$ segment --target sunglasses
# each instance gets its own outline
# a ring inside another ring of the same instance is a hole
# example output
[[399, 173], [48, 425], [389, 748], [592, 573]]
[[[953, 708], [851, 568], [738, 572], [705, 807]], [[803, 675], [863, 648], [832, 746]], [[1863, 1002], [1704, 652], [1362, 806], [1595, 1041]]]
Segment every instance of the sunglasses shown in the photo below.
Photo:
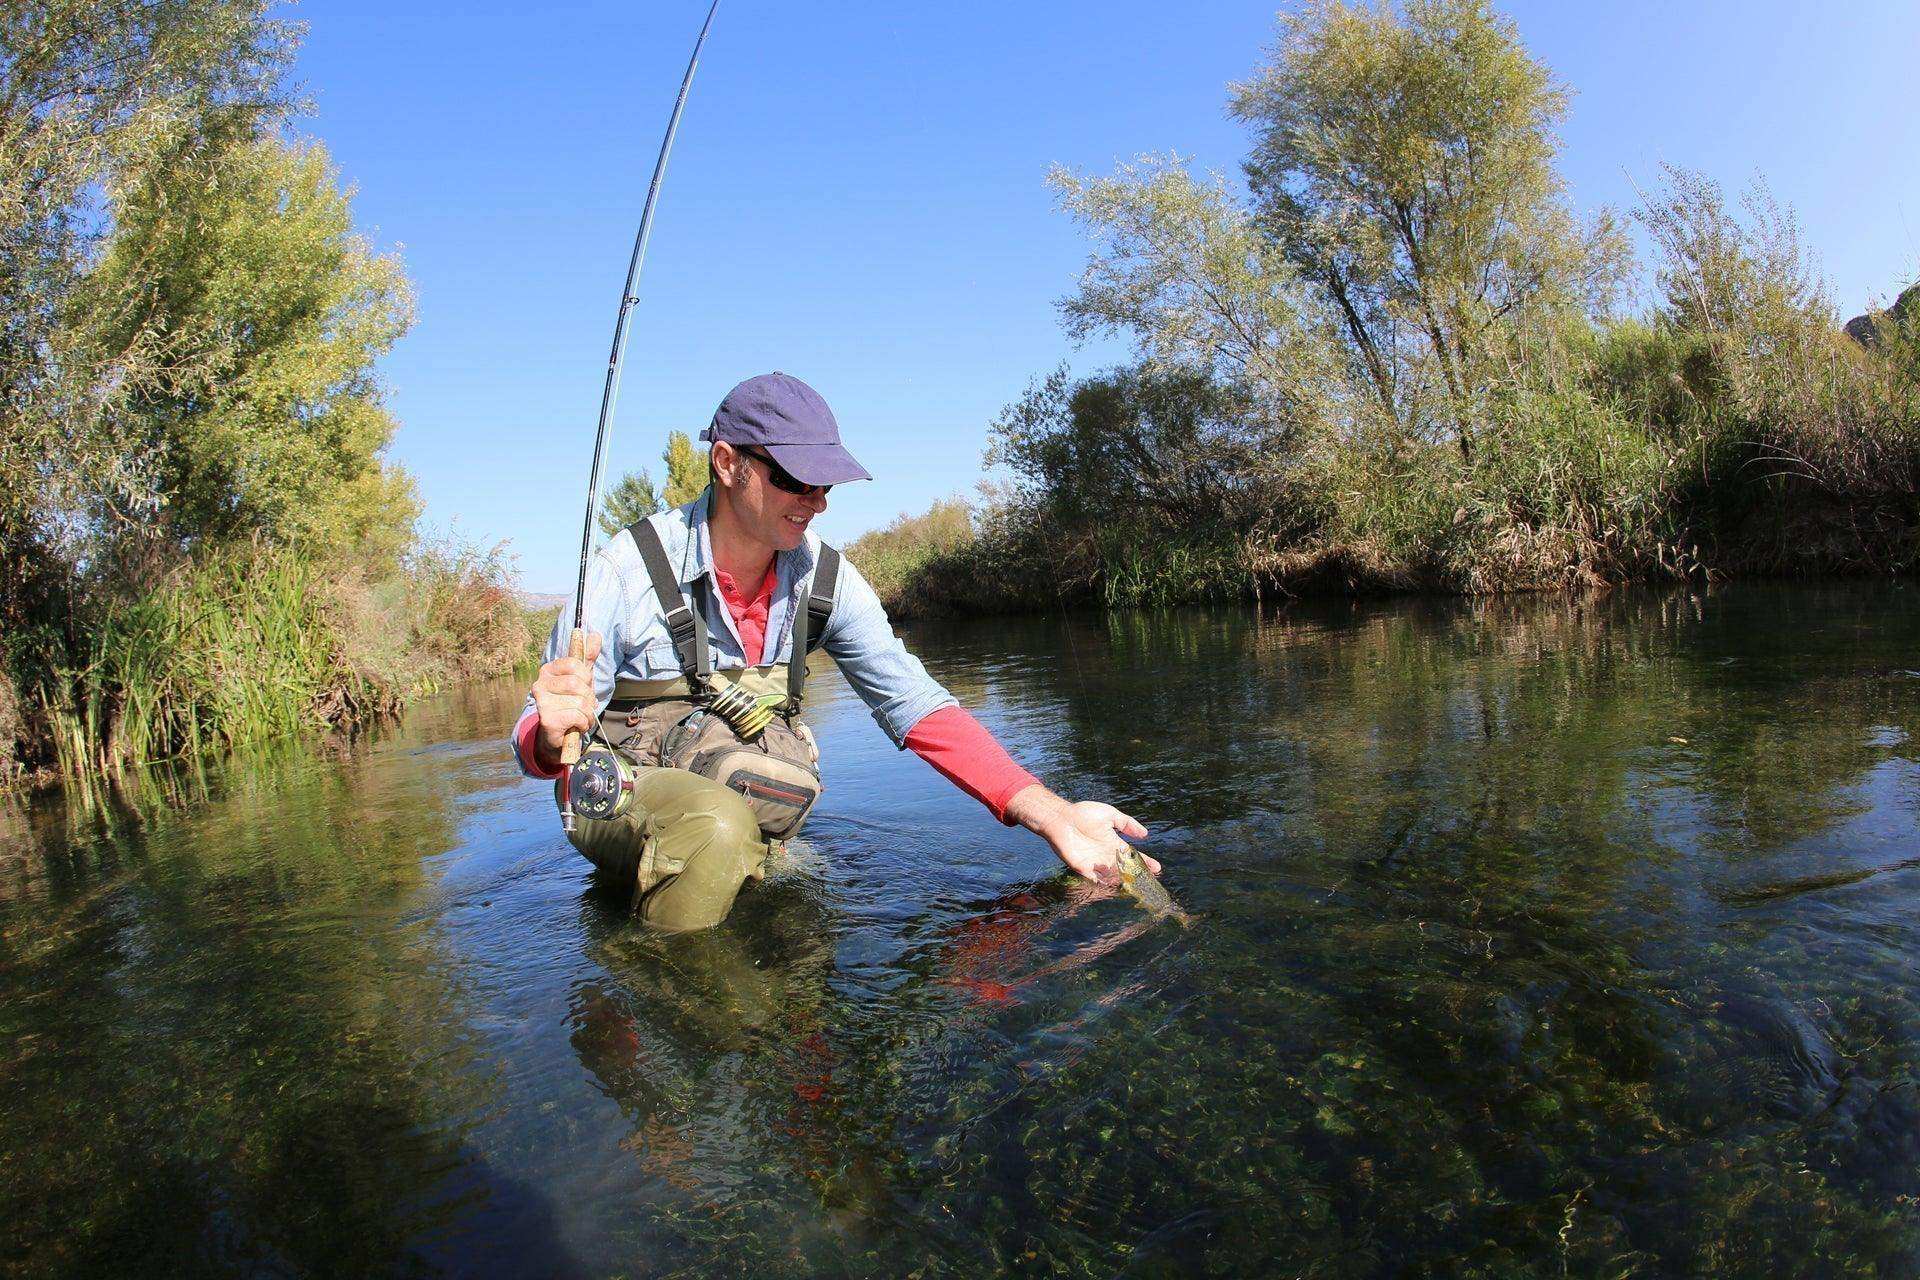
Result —
[[767, 468], [769, 481], [781, 491], [801, 497], [826, 496], [833, 486], [829, 485], [808, 484], [795, 478], [770, 457], [754, 449], [738, 447], [738, 451], [762, 463]]

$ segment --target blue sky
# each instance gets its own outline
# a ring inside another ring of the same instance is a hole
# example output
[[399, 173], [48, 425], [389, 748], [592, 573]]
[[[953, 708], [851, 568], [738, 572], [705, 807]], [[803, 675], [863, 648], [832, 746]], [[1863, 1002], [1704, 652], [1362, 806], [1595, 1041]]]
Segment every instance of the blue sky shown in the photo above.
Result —
[[[836, 491], [819, 529], [838, 542], [948, 495], [974, 492], [988, 423], [1030, 380], [1066, 359], [1088, 371], [1122, 354], [1113, 344], [1073, 351], [1052, 309], [1085, 262], [1085, 241], [1052, 207], [1042, 177], [1053, 162], [1100, 172], [1143, 151], [1179, 150], [1202, 166], [1236, 173], [1245, 137], [1223, 114], [1227, 82], [1248, 75], [1274, 36], [1274, 5], [1225, 0], [1170, 5], [1121, 0], [921, 6], [723, 0], [672, 159], [640, 288], [608, 474], [657, 463], [668, 429], [698, 430], [734, 381], [778, 367], [813, 382], [835, 407], [847, 442], [878, 479]], [[401, 428], [391, 453], [419, 478], [429, 527], [513, 545], [527, 589], [570, 591], [598, 398], [621, 280], [666, 116], [705, 7], [702, 1], [554, 4], [312, 0], [286, 11], [309, 26], [296, 71], [315, 107], [300, 129], [324, 141], [356, 195], [356, 223], [380, 247], [398, 250], [418, 291], [418, 324], [384, 364]], [[1577, 205], [1628, 207], [1664, 160], [1701, 169], [1736, 190], [1760, 173], [1798, 213], [1845, 315], [1920, 273], [1920, 116], [1912, 84], [1920, 46], [1920, 7], [1909, 0], [1863, 0], [1844, 7], [1756, 0], [1746, 3], [1566, 5], [1507, 4], [1528, 46], [1575, 92], [1562, 161]]]

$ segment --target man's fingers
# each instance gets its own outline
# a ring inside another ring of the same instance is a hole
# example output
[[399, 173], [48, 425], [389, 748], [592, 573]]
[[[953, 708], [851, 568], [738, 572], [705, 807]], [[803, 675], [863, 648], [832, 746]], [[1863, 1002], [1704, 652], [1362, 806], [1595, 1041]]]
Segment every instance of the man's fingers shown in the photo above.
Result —
[[552, 695], [591, 697], [594, 692], [593, 667], [588, 659], [561, 658], [545, 665], [536, 684], [536, 694], [543, 692]]
[[600, 652], [602, 643], [602, 638], [599, 633], [590, 631], [585, 633], [584, 660], [590, 668], [596, 662]]
[[593, 730], [593, 720], [590, 712], [579, 700], [555, 698], [542, 705], [540, 710], [542, 731], [548, 736], [550, 742], [557, 745], [567, 733], [577, 731], [584, 733]]
[[1140, 855], [1144, 863], [1153, 875], [1157, 877], [1161, 874], [1162, 868], [1162, 864], [1156, 859], [1144, 854]]
[[1115, 829], [1122, 834], [1134, 839], [1148, 839], [1148, 832], [1145, 826], [1129, 815], [1115, 810], [1116, 820]]

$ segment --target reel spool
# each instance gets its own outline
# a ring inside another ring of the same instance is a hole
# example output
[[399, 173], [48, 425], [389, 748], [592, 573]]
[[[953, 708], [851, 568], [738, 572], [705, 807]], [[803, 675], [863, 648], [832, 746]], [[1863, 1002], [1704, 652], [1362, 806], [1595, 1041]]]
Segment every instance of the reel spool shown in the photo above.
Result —
[[619, 816], [631, 802], [634, 784], [632, 765], [605, 745], [595, 745], [586, 750], [579, 761], [570, 768], [567, 780], [567, 796], [574, 814], [594, 820], [605, 821]]

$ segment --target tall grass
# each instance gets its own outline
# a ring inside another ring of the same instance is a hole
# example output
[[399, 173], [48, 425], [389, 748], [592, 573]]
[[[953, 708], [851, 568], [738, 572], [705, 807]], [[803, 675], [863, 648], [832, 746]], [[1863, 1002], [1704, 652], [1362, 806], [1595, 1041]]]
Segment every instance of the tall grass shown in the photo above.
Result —
[[46, 753], [63, 776], [105, 773], [176, 756], [225, 749], [310, 727], [362, 723], [453, 682], [524, 667], [534, 649], [528, 620], [510, 588], [504, 552], [445, 542], [422, 545], [396, 572], [370, 583], [354, 570], [328, 567], [290, 550], [248, 545], [204, 554], [137, 595], [108, 600], [84, 630], [84, 651], [39, 685]]
[[83, 665], [67, 673], [61, 687], [43, 691], [59, 769], [68, 774], [101, 771], [289, 732], [299, 726], [325, 690], [353, 681], [340, 662], [337, 630], [327, 610], [327, 589], [316, 566], [296, 556], [248, 547], [191, 565], [143, 597], [110, 605], [87, 635]]
[[939, 585], [977, 542], [972, 510], [964, 500], [956, 497], [940, 500], [919, 516], [901, 515], [886, 527], [866, 533], [845, 548], [845, 552], [894, 615], [904, 617], [940, 611], [929, 607], [931, 596], [941, 594]]

